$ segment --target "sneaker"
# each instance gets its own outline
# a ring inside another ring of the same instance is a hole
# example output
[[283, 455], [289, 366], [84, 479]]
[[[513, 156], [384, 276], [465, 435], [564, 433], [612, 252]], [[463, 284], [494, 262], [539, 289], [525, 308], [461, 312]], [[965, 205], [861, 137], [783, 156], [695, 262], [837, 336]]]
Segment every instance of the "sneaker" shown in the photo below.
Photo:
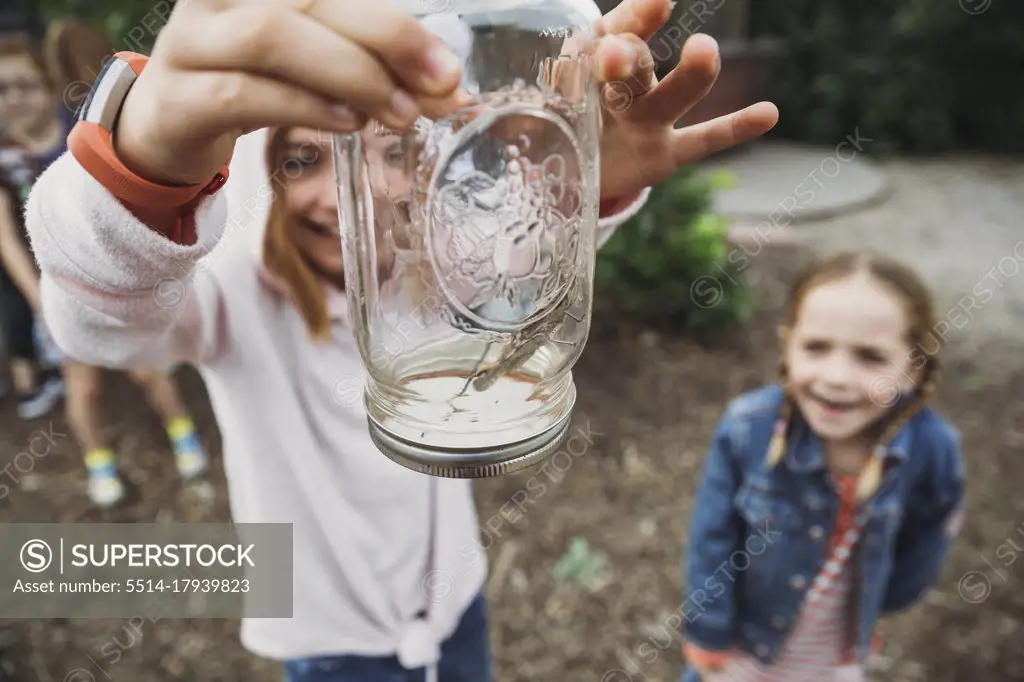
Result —
[[63, 397], [65, 388], [63, 378], [57, 373], [48, 373], [36, 390], [29, 394], [18, 396], [18, 416], [24, 420], [30, 420], [38, 418], [50, 412]]
[[111, 507], [124, 497], [125, 489], [118, 472], [118, 461], [116, 453], [108, 448], [98, 448], [85, 453], [85, 461], [88, 478], [87, 488], [89, 497], [94, 504], [100, 507]]
[[124, 485], [117, 474], [90, 474], [88, 482], [88, 494], [91, 501], [99, 507], [110, 507], [121, 501], [125, 493]]
[[194, 478], [205, 472], [208, 466], [208, 460], [205, 451], [194, 432], [185, 436], [175, 439], [173, 443], [176, 465], [179, 475], [186, 480]]

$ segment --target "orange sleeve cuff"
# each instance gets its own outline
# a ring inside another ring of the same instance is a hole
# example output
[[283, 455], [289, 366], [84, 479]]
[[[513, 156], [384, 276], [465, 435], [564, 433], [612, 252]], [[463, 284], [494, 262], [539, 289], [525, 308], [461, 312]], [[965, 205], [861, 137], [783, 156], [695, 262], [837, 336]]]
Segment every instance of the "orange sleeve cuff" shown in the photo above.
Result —
[[694, 662], [697, 665], [703, 667], [717, 667], [724, 666], [730, 659], [733, 655], [731, 651], [707, 651], [687, 642], [684, 646], [684, 654], [687, 660]]
[[189, 203], [176, 209], [132, 204], [121, 199], [121, 203], [141, 222], [170, 240], [182, 246], [190, 246], [195, 244], [198, 238], [195, 220], [195, 211], [198, 205], [198, 200]]
[[599, 219], [603, 219], [614, 215], [625, 209], [638, 199], [642, 192], [638, 192], [631, 196], [614, 198], [606, 200], [602, 199], [599, 204]]

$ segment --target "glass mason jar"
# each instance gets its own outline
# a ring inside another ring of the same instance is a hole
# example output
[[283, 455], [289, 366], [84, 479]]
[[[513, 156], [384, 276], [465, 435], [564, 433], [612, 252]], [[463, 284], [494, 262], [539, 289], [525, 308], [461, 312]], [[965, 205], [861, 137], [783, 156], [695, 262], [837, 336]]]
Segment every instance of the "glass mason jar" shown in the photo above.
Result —
[[359, 133], [335, 136], [334, 147], [347, 293], [355, 335], [367, 376], [364, 398], [371, 437], [382, 453], [407, 467], [437, 476], [469, 478], [499, 475], [529, 466], [554, 453], [567, 436], [576, 394], [571, 371], [584, 347], [590, 328], [599, 197], [599, 93], [593, 69], [594, 25], [601, 13], [590, 0], [429, 0], [407, 0], [404, 7], [444, 40], [462, 59], [466, 105], [440, 120], [420, 119], [412, 129], [399, 133], [373, 121]]

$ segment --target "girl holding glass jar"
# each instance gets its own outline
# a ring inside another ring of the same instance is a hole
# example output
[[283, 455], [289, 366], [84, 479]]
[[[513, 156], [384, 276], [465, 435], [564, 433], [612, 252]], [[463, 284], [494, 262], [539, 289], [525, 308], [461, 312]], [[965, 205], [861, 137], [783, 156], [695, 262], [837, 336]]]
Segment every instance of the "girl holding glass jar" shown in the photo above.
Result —
[[[450, 561], [480, 537], [469, 481], [421, 475], [382, 457], [369, 439], [358, 391], [364, 371], [348, 319], [335, 180], [321, 131], [359, 131], [370, 117], [400, 131], [424, 113], [450, 109], [461, 76], [437, 37], [389, 3], [310, 2], [253, 3], [246, 0], [191, 0], [174, 11], [148, 61], [126, 97], [112, 146], [80, 129], [71, 135], [70, 150], [40, 178], [30, 197], [26, 220], [42, 271], [44, 308], [53, 336], [66, 353], [109, 366], [190, 361], [204, 377], [222, 434], [232, 516], [237, 523], [284, 522], [293, 524], [293, 618], [242, 620], [241, 639], [249, 651], [284, 663], [289, 680], [423, 680], [477, 682], [491, 679], [485, 607], [480, 593], [487, 568], [479, 558], [449, 573]], [[602, 134], [602, 230], [610, 231], [641, 207], [646, 188], [663, 180], [686, 163], [761, 135], [775, 125], [777, 110], [765, 103], [706, 124], [676, 131], [672, 124], [708, 90], [718, 71], [717, 45], [704, 35], [691, 38], [674, 73], [656, 85], [646, 41], [668, 19], [669, 0], [628, 0], [604, 18], [597, 70], [602, 81], [634, 81], [634, 105], [606, 118]], [[399, 234], [378, 263], [394, 277], [409, 275]], [[386, 173], [391, 153], [385, 137], [366, 154], [371, 173]], [[309, 60], [329, 55], [342, 69], [310, 69]], [[229, 157], [231, 178], [222, 189], [212, 179]], [[646, 154], [642, 165], [631, 161], [638, 149]]]

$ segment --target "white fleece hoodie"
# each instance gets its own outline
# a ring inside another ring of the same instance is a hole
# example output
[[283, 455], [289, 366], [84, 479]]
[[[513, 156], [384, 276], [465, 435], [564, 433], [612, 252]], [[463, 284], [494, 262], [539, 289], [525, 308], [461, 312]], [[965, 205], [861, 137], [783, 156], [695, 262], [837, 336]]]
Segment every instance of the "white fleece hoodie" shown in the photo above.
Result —
[[[284, 522], [293, 524], [293, 618], [242, 620], [242, 643], [257, 655], [280, 660], [323, 655], [395, 655], [409, 668], [435, 664], [441, 643], [453, 632], [465, 608], [483, 587], [486, 571], [470, 481], [431, 478], [408, 470], [380, 455], [369, 438], [362, 401], [338, 394], [338, 378], [365, 375], [349, 324], [344, 293], [332, 293], [333, 344], [310, 342], [301, 315], [265, 276], [259, 253], [273, 183], [263, 159], [266, 130], [243, 137], [235, 148], [228, 184], [197, 211], [198, 240], [193, 246], [175, 243], [141, 223], [67, 152], [39, 178], [27, 203], [27, 227], [41, 269], [44, 316], [56, 342], [71, 357], [111, 367], [190, 362], [202, 373], [220, 429], [233, 521], [241, 523]], [[601, 241], [644, 204], [647, 190], [634, 204], [601, 224]]]

